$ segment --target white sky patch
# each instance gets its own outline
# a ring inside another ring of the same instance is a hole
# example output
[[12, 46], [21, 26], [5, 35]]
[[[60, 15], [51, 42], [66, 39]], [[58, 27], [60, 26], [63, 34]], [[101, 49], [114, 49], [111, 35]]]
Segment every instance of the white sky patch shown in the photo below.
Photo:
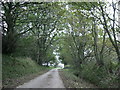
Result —
[[59, 62], [58, 67], [64, 68], [64, 64], [60, 63]]

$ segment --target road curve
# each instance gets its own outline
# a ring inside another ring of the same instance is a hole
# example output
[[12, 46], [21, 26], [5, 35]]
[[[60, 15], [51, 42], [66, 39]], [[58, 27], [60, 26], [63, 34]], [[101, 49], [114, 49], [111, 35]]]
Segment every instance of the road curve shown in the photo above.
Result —
[[39, 76], [34, 79], [30, 80], [29, 82], [25, 83], [24, 84], [17, 87], [15, 88], [65, 88], [63, 83], [60, 77], [57, 69], [53, 69], [44, 74]]

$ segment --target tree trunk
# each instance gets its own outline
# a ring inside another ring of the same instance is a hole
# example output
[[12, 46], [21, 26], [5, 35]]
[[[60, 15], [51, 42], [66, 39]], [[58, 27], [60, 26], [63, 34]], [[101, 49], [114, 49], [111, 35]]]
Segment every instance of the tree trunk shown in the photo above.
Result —
[[[14, 31], [15, 22], [16, 18], [15, 20], [14, 14], [13, 16], [12, 13], [13, 11], [11, 10], [15, 9], [11, 7], [13, 7], [11, 2], [8, 3], [8, 1], [6, 4], [2, 3], [2, 4], [4, 8], [4, 13], [5, 11], [4, 18], [6, 19], [4, 19], [7, 25], [7, 30], [5, 34], [4, 36], [3, 34], [2, 40], [3, 38], [3, 43], [2, 44], [3, 48], [2, 49], [2, 53], [6, 54], [10, 54], [13, 53], [16, 47], [16, 42], [18, 37], [15, 36], [17, 35], [15, 29]], [[6, 8], [7, 7], [9, 8]]]

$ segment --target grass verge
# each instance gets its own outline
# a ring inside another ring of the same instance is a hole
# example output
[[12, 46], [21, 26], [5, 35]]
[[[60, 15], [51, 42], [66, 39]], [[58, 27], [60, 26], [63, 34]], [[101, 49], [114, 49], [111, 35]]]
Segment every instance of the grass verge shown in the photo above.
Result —
[[3, 55], [2, 62], [2, 87], [7, 88], [14, 88], [19, 85], [20, 85], [36, 77], [39, 75], [40, 75], [46, 72], [52, 68], [40, 66], [34, 61], [29, 58], [18, 58], [6, 56]]
[[66, 69], [62, 69], [58, 71], [60, 72], [59, 73], [61, 77], [66, 88], [98, 88], [96, 86], [87, 82], [82, 79], [81, 79], [76, 76], [71, 72], [69, 71], [71, 70]]

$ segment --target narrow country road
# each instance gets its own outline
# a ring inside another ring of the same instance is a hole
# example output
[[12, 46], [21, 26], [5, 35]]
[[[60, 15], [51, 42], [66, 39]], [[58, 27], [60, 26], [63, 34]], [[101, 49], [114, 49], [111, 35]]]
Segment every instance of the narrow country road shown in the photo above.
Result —
[[28, 81], [30, 82], [24, 83], [24, 84], [17, 87], [18, 88], [65, 88], [63, 83], [60, 77], [57, 69], [53, 69], [48, 72], [35, 78], [35, 79]]

